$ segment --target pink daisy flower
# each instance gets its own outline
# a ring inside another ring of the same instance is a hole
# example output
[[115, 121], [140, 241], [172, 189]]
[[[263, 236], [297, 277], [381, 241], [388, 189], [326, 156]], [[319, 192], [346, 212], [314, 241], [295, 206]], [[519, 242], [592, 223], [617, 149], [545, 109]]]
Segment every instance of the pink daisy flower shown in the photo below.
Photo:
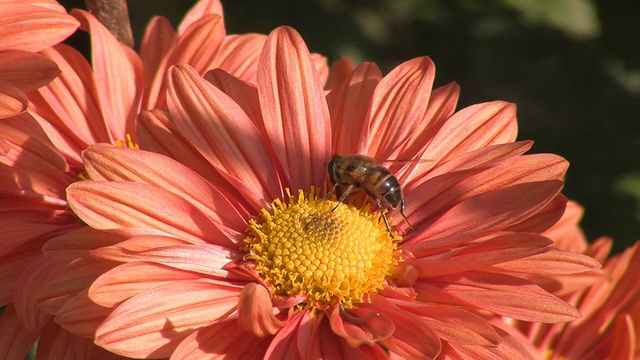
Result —
[[[327, 94], [304, 42], [292, 28], [280, 27], [270, 34], [260, 55], [255, 86], [216, 69], [203, 78], [188, 65], [176, 65], [168, 71], [166, 110], [145, 111], [139, 118], [138, 137], [141, 147], [169, 155], [97, 144], [82, 152], [88, 181], [76, 182], [66, 190], [71, 209], [101, 236], [62, 236], [48, 242], [44, 249], [56, 262], [68, 262], [69, 249], [79, 258], [53, 280], [63, 283], [82, 283], [83, 274], [104, 271], [87, 290], [72, 298], [57, 315], [57, 322], [73, 331], [95, 332], [95, 343], [122, 356], [182, 359], [235, 358], [433, 358], [438, 356], [528, 358], [528, 351], [511, 336], [486, 320], [489, 313], [532, 322], [561, 323], [580, 318], [578, 310], [525, 278], [538, 272], [579, 273], [600, 267], [596, 260], [554, 249], [553, 241], [541, 234], [561, 218], [567, 200], [560, 194], [567, 161], [551, 154], [523, 155], [532, 143], [516, 141], [515, 106], [502, 102], [479, 104], [454, 112], [459, 88], [454, 83], [432, 91], [435, 67], [428, 57], [409, 60], [383, 77], [375, 64], [363, 63]], [[375, 159], [425, 159], [388, 165], [402, 187], [410, 229], [397, 210], [387, 212], [392, 234], [381, 220], [382, 210], [364, 194], [349, 197], [342, 203], [330, 196], [327, 169], [331, 154], [359, 153]]]
[[[0, 317], [0, 331], [8, 336], [0, 344], [0, 357], [22, 358], [40, 334], [39, 351], [48, 354], [47, 347], [55, 348], [69, 341], [67, 333], [55, 331], [51, 319], [64, 304], [64, 287], [57, 288], [55, 293], [60, 296], [39, 308], [35, 305], [38, 298], [37, 292], [58, 270], [57, 265], [43, 257], [41, 247], [47, 240], [68, 232], [80, 231], [84, 226], [68, 207], [65, 190], [68, 185], [83, 178], [83, 166], [80, 152], [91, 144], [102, 142], [130, 146], [135, 142], [135, 118], [141, 109], [160, 106], [156, 98], [164, 99], [162, 80], [167, 67], [176, 62], [188, 63], [204, 72], [210, 67], [219, 67], [248, 82], [255, 81], [256, 58], [267, 36], [257, 34], [227, 35], [224, 27], [220, 2], [200, 1], [185, 17], [177, 30], [173, 30], [167, 19], [158, 17], [152, 20], [144, 37], [140, 54], [121, 44], [89, 13], [74, 9], [72, 16], [58, 14], [62, 8], [53, 2], [39, 1], [36, 6], [43, 6], [42, 17], [53, 12], [61, 25], [53, 28], [57, 32], [45, 33], [30, 46], [35, 46], [49, 36], [60, 35], [72, 24], [90, 32], [93, 52], [91, 65], [79, 52], [63, 44], [43, 50], [38, 57], [62, 71], [59, 77], [37, 91], [29, 93], [30, 112], [4, 119], [0, 124], [0, 137], [6, 141], [6, 155], [0, 158], [1, 227], [6, 230], [0, 234], [0, 276], [3, 280], [0, 289], [1, 306], [8, 306]], [[89, 351], [84, 358], [93, 358], [91, 332], [88, 339], [72, 341], [77, 349]], [[9, 1], [6, 6], [15, 5], [16, 16], [24, 16], [23, 6]], [[316, 63], [321, 67], [323, 60], [318, 57]], [[33, 28], [35, 23], [31, 19], [27, 24]]]

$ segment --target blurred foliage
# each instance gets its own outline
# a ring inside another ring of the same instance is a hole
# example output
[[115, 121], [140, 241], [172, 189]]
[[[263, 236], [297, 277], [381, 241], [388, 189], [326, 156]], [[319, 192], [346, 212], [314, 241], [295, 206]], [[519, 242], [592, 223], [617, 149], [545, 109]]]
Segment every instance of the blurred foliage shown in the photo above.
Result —
[[[430, 55], [438, 68], [436, 86], [456, 80], [462, 88], [460, 107], [475, 103], [499, 99], [517, 103], [520, 129], [519, 138], [536, 140], [533, 151], [561, 154], [571, 162], [564, 193], [587, 208], [582, 224], [590, 240], [605, 235], [613, 236], [617, 252], [640, 238], [640, 222], [637, 217], [638, 197], [630, 196], [630, 191], [616, 191], [616, 183], [640, 169], [640, 25], [635, 16], [640, 12], [640, 1], [537, 0], [371, 0], [366, 2], [351, 0], [278, 1], [240, 0], [223, 1], [228, 33], [268, 32], [280, 25], [291, 25], [300, 32], [312, 51], [324, 54], [332, 61], [345, 54], [355, 61], [376, 61], [385, 73], [405, 60], [422, 55]], [[175, 25], [194, 1], [158, 0], [130, 1], [130, 11], [134, 32], [138, 41], [149, 18], [154, 15], [168, 16]], [[82, 3], [62, 2], [66, 5], [79, 7]]]

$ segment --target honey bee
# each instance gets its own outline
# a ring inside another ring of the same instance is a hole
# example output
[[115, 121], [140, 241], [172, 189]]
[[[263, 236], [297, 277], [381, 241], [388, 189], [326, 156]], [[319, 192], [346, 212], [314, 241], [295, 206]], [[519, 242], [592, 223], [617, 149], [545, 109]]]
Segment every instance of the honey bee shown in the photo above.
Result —
[[[401, 216], [411, 229], [413, 229], [404, 213], [405, 202], [399, 182], [392, 172], [385, 167], [376, 163], [374, 159], [361, 155], [335, 155], [330, 158], [327, 167], [330, 182], [334, 185], [326, 196], [327, 198], [333, 194], [339, 186], [346, 189], [339, 198], [339, 202], [343, 202], [352, 191], [361, 189], [372, 199], [376, 201], [380, 213], [389, 233], [393, 235], [392, 231], [383, 209], [396, 209], [399, 207]], [[387, 206], [385, 208], [381, 199], [384, 199]], [[339, 203], [334, 209], [338, 207]]]

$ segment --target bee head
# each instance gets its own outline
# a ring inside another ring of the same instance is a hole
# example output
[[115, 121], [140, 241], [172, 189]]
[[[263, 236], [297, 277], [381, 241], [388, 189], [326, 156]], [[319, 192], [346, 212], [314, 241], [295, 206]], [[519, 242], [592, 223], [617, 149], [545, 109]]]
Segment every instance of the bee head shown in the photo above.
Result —
[[335, 175], [335, 170], [336, 162], [339, 158], [339, 155], [335, 155], [330, 158], [330, 159], [327, 165], [327, 170], [329, 175], [329, 179], [331, 183], [332, 184], [336, 184], [337, 181]]

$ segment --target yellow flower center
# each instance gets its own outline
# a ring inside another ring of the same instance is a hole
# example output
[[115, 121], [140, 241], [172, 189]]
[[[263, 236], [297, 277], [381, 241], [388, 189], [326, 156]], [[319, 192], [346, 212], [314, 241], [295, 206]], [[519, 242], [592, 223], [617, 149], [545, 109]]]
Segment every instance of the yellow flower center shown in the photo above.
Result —
[[272, 202], [270, 210], [261, 209], [261, 223], [252, 219], [248, 230], [249, 236], [246, 240], [247, 259], [255, 261], [256, 268], [277, 295], [302, 295], [307, 298], [306, 305], [321, 309], [338, 299], [342, 306], [349, 308], [355, 303], [363, 301], [365, 294], [374, 292], [382, 288], [386, 277], [400, 260], [396, 245], [398, 238], [394, 239], [376, 213], [372, 212], [369, 205], [357, 206], [319, 197], [316, 189], [312, 189], [307, 197], [301, 189], [297, 197], [289, 194], [289, 204], [284, 203], [277, 199]]

